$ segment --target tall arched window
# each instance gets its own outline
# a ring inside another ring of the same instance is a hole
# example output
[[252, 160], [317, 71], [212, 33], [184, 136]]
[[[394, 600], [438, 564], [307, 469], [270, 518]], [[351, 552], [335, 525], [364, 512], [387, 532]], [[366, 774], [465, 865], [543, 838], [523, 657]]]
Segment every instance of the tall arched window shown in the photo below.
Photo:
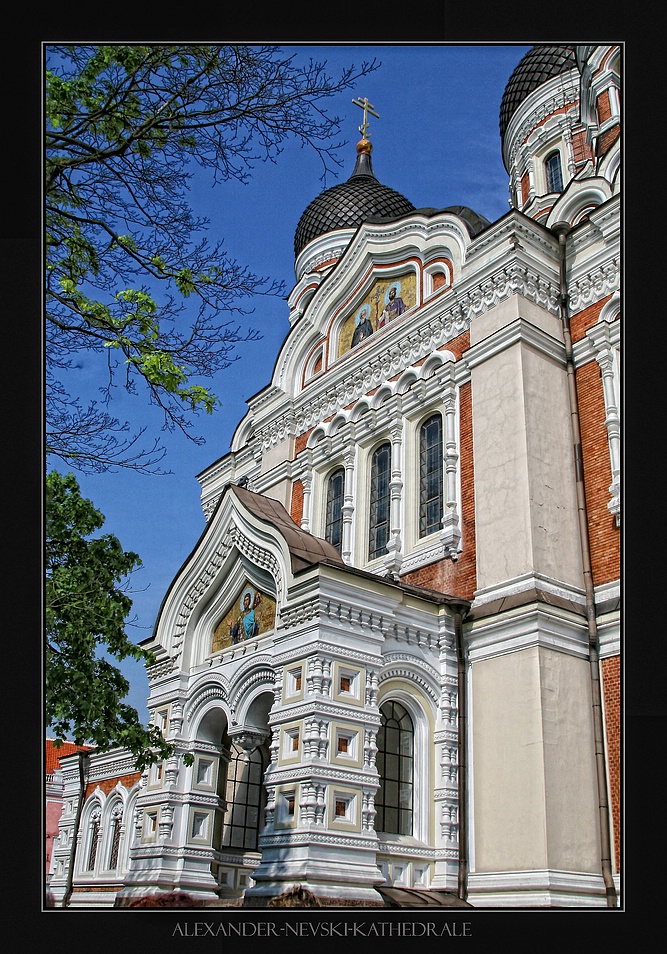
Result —
[[342, 540], [344, 489], [345, 473], [343, 468], [339, 468], [332, 473], [327, 482], [326, 516], [325, 537], [340, 553], [342, 548]]
[[563, 187], [562, 168], [560, 154], [558, 151], [554, 151], [545, 158], [545, 168], [548, 193], [563, 192]]
[[100, 830], [100, 823], [101, 813], [99, 808], [95, 808], [91, 814], [90, 819], [90, 838], [88, 856], [87, 860], [86, 871], [93, 871], [95, 867]]
[[116, 870], [118, 867], [121, 829], [123, 814], [123, 809], [122, 804], [118, 803], [113, 808], [111, 815], [111, 834], [109, 852], [109, 861], [107, 866], [108, 870]]
[[387, 442], [378, 447], [372, 455], [371, 466], [369, 543], [369, 559], [373, 559], [385, 553], [390, 531], [390, 489], [391, 467], [391, 444]]
[[435, 414], [424, 422], [420, 430], [419, 460], [420, 472], [420, 511], [419, 534], [421, 538], [436, 531], [441, 528], [443, 512], [443, 438], [442, 419], [440, 414]]
[[263, 754], [259, 748], [254, 750], [246, 757], [238, 745], [231, 743], [231, 756], [227, 769], [225, 796], [227, 804], [227, 810], [225, 814], [221, 844], [223, 848], [237, 848], [254, 851], [258, 849], [258, 838], [261, 827], [261, 814], [264, 803], [263, 781], [265, 766]]
[[375, 827], [377, 831], [406, 835], [413, 834], [413, 802], [414, 728], [409, 713], [401, 704], [391, 701], [380, 706], [381, 724], [377, 737], [377, 767], [380, 778], [380, 786], [375, 799]]

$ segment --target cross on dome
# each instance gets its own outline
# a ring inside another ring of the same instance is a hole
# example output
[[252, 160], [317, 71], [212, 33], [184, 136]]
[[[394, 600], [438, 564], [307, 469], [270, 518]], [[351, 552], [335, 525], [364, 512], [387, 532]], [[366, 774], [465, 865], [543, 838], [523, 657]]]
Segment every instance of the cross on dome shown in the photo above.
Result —
[[377, 118], [380, 118], [378, 113], [374, 111], [373, 105], [369, 103], [368, 99], [364, 96], [363, 100], [360, 98], [352, 100], [353, 104], [358, 106], [364, 110], [364, 117], [362, 125], [358, 127], [359, 131], [364, 139], [368, 138], [369, 132], [368, 114], [369, 113]]

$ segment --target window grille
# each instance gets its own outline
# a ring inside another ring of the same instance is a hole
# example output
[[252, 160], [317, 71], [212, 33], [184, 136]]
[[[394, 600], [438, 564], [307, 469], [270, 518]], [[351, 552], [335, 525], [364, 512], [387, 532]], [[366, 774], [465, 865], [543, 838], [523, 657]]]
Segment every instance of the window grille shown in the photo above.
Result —
[[377, 831], [412, 836], [413, 826], [413, 776], [414, 754], [414, 731], [412, 721], [406, 709], [398, 703], [392, 701], [380, 706], [381, 724], [377, 738], [377, 766], [380, 779], [380, 786], [375, 801], [376, 816], [375, 825]]
[[237, 848], [249, 850], [257, 850], [264, 796], [263, 792], [264, 758], [259, 748], [255, 749], [246, 760], [243, 751], [235, 744], [231, 745], [231, 756], [227, 769], [226, 793], [227, 809], [225, 814], [221, 844], [223, 848]]

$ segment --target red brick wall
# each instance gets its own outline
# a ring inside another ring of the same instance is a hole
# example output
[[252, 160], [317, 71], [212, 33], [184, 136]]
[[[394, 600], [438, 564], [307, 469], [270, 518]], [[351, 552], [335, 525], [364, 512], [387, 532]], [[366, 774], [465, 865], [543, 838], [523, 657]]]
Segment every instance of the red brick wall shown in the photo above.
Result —
[[523, 205], [528, 201], [529, 193], [529, 177], [528, 173], [525, 173], [521, 181], [521, 201]]
[[597, 99], [596, 108], [597, 108], [598, 124], [602, 124], [611, 117], [611, 109], [609, 91], [605, 89]]
[[587, 308], [571, 316], [570, 322], [571, 326], [571, 333], [573, 344], [576, 343], [584, 337], [587, 330], [593, 326], [597, 321], [604, 305], [610, 300], [611, 294]]
[[306, 448], [308, 439], [312, 432], [312, 428], [297, 437], [295, 441], [295, 458], [302, 451]]
[[576, 376], [579, 408], [587, 511], [588, 515], [593, 579], [594, 585], [610, 582], [620, 578], [620, 531], [607, 505], [610, 498], [608, 490], [611, 483], [611, 472], [602, 385], [600, 369], [596, 361], [592, 361], [578, 369]]
[[[584, 467], [593, 577], [595, 586], [620, 578], [620, 531], [607, 507], [610, 497], [608, 490], [611, 483], [611, 468], [605, 418], [604, 400], [601, 372], [597, 361], [593, 360], [577, 369], [576, 376]], [[595, 324], [603, 307], [611, 296], [607, 297], [571, 317], [572, 340], [574, 344], [583, 338], [587, 330]]]
[[303, 515], [303, 502], [304, 490], [302, 480], [297, 480], [293, 482], [292, 491], [290, 514], [295, 523], [300, 526]]
[[109, 794], [116, 786], [119, 781], [125, 787], [129, 789], [141, 778], [141, 772], [136, 772], [125, 776], [117, 777], [113, 777], [96, 782], [89, 782], [86, 788], [86, 799], [99, 787], [104, 794]]
[[620, 683], [620, 656], [615, 656], [601, 660], [602, 676], [602, 688], [604, 699], [604, 705], [610, 791], [610, 804], [612, 819], [616, 870], [620, 872], [621, 866], [620, 792], [621, 762], [620, 758], [621, 738], [620, 699], [621, 688]]
[[598, 149], [599, 155], [604, 155], [614, 143], [620, 134], [620, 127], [616, 125], [607, 130], [599, 137], [598, 144]]
[[573, 150], [573, 157], [576, 164], [584, 164], [591, 156], [591, 149], [586, 142], [586, 134], [584, 129], [575, 133], [572, 138]]

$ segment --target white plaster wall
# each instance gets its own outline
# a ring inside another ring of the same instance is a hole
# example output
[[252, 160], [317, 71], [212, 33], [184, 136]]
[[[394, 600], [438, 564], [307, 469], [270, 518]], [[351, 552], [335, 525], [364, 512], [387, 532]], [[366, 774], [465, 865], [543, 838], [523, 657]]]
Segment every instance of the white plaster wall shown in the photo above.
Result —
[[472, 667], [472, 760], [474, 779], [473, 829], [474, 833], [474, 871], [479, 872], [544, 869], [592, 872], [599, 871], [599, 844], [596, 788], [587, 661], [548, 649], [533, 647], [477, 662]]
[[531, 571], [531, 515], [530, 511], [524, 400], [522, 381], [521, 348], [516, 344], [472, 370], [473, 421], [473, 451], [474, 455], [477, 586], [482, 589]]
[[566, 371], [561, 365], [527, 347], [522, 350], [522, 365], [524, 390], [531, 534], [533, 566], [536, 572], [558, 581], [578, 586], [584, 585], [578, 524], [574, 460], [567, 388]]
[[281, 464], [285, 461], [293, 459], [294, 455], [294, 442], [293, 438], [289, 437], [284, 440], [271, 445], [271, 446], [263, 451], [262, 458], [261, 473], [265, 474]]
[[479, 871], [546, 868], [547, 846], [544, 813], [545, 789], [539, 684], [538, 648], [534, 648], [481, 661], [472, 666], [472, 765], [474, 776], [474, 870]]
[[600, 871], [600, 845], [594, 737], [593, 733], [589, 662], [569, 655], [542, 648], [539, 655], [540, 668], [547, 807], [548, 867], [554, 869], [593, 872]]
[[[473, 431], [478, 589], [485, 589], [532, 572], [575, 587], [582, 585], [572, 447], [565, 367], [556, 359], [520, 339], [512, 343], [489, 351], [488, 357], [472, 367]], [[556, 318], [516, 295], [471, 323], [471, 341], [492, 343], [493, 336], [520, 317], [556, 338], [560, 331]]]

